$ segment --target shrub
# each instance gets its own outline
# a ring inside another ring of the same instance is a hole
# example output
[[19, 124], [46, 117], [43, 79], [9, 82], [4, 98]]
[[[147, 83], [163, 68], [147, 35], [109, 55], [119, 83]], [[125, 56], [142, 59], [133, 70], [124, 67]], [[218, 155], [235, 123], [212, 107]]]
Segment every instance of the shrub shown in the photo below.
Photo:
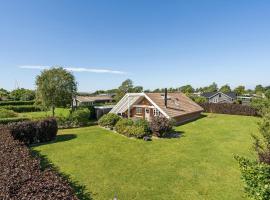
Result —
[[143, 127], [144, 131], [142, 131], [146, 134], [144, 135], [149, 135], [151, 132], [150, 128], [149, 123], [147, 120], [143, 119], [138, 119], [140, 120], [136, 120], [134, 124], [135, 126], [139, 127]]
[[76, 125], [80, 126], [87, 125], [89, 121], [90, 116], [90, 112], [89, 109], [85, 108], [83, 109], [78, 109], [73, 112], [70, 116], [72, 122]]
[[31, 153], [29, 149], [21, 142], [14, 139], [11, 135], [8, 130], [4, 129], [0, 129], [0, 167], [1, 171], [0, 176], [0, 199], [20, 199], [24, 200], [29, 199], [38, 199], [59, 200], [66, 199], [75, 200], [79, 199], [75, 195], [73, 189], [69, 185], [67, 181], [61, 177], [56, 172], [49, 168], [48, 168], [43, 171], [42, 172], [39, 159], [31, 157]]
[[220, 103], [203, 103], [199, 105], [204, 109], [205, 112], [214, 113], [224, 114], [239, 115], [254, 116], [258, 116], [258, 110], [250, 106], [238, 104]]
[[17, 122], [27, 121], [31, 119], [24, 117], [17, 117], [15, 118], [4, 118], [0, 119], [0, 124], [7, 124]]
[[34, 105], [35, 101], [0, 101], [0, 106], [5, 106], [12, 105], [16, 106], [21, 105]]
[[112, 113], [109, 113], [105, 115], [100, 118], [98, 122], [99, 125], [105, 127], [109, 128], [113, 128], [116, 124], [121, 118], [121, 117], [117, 115]]
[[168, 119], [164, 117], [154, 117], [150, 124], [150, 128], [154, 135], [156, 135], [158, 137], [162, 137], [167, 136], [165, 135], [172, 131], [173, 125], [172, 121], [171, 121]]
[[37, 143], [48, 142], [53, 140], [56, 138], [57, 130], [58, 132], [57, 124], [56, 120], [53, 118], [43, 120], [39, 121], [29, 121], [21, 122], [10, 124], [9, 125], [10, 132], [14, 138], [23, 142], [28, 145]]
[[13, 112], [15, 111], [5, 109], [0, 107], [0, 118], [8, 118], [17, 117], [18, 116], [17, 113]]
[[3, 106], [1, 107], [9, 110], [14, 110], [12, 111], [20, 113], [27, 112], [35, 112], [42, 111], [42, 108], [40, 106], [30, 105], [24, 105], [14, 106], [11, 105], [7, 106]]
[[128, 136], [131, 137], [142, 138], [147, 135], [143, 126], [138, 126], [132, 125], [134, 126], [129, 126], [127, 131], [128, 133], [127, 137]]
[[119, 120], [115, 126], [115, 130], [119, 133], [123, 135], [130, 136], [129, 130], [132, 125], [133, 127], [134, 122], [130, 119], [123, 118]]

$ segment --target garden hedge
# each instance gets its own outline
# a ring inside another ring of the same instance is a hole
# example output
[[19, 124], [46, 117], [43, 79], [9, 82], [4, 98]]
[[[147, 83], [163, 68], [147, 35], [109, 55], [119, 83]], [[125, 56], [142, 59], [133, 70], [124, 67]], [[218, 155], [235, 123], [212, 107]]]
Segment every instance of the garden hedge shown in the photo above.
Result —
[[257, 116], [259, 115], [258, 110], [252, 107], [245, 105], [237, 104], [219, 103], [203, 103], [199, 105], [204, 109], [205, 112], [214, 113], [224, 114], [239, 115], [253, 116]]
[[16, 117], [14, 118], [4, 118], [0, 119], [0, 124], [7, 124], [17, 122], [27, 121], [31, 119], [24, 117]]
[[35, 199], [44, 200], [75, 200], [79, 199], [76, 197], [74, 192], [67, 180], [64, 179], [60, 176], [53, 170], [49, 168], [42, 171], [40, 166], [40, 162], [38, 158], [33, 158], [30, 151], [23, 143], [19, 141], [14, 139], [8, 130], [4, 128], [0, 128], [0, 167], [1, 171], [0, 176], [0, 199], [21, 200]]
[[30, 105], [20, 105], [16, 106], [12, 105], [7, 105], [9, 106], [2, 106], [0, 107], [6, 109], [10, 110], [14, 110], [13, 111], [18, 113], [31, 112], [37, 112], [42, 111], [42, 108], [40, 106]]
[[38, 121], [27, 121], [9, 124], [8, 127], [10, 130], [10, 132], [14, 138], [21, 141], [28, 145], [37, 143], [48, 142], [54, 140], [56, 137], [58, 129], [56, 119], [52, 118], [47, 119]]
[[36, 102], [34, 101], [0, 101], [0, 106], [15, 105], [13, 106], [24, 105], [32, 105]]

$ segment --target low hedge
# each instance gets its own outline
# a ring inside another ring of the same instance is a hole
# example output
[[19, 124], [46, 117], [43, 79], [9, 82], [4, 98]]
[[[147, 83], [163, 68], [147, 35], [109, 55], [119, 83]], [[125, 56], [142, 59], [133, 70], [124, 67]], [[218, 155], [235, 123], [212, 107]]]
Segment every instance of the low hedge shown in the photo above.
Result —
[[0, 119], [3, 118], [11, 118], [16, 117], [19, 115], [17, 113], [11, 110], [8, 110], [0, 107]]
[[21, 105], [17, 106], [10, 105], [6, 106], [2, 106], [1, 108], [7, 109], [9, 110], [13, 110], [13, 111], [18, 113], [31, 112], [37, 112], [42, 111], [42, 108], [40, 106], [30, 105]]
[[37, 158], [33, 158], [29, 149], [21, 142], [13, 138], [7, 129], [2, 128], [0, 131], [0, 167], [1, 171], [0, 176], [0, 199], [9, 199], [13, 200], [18, 199], [24, 200], [28, 199], [53, 200], [78, 200], [73, 190], [69, 184], [68, 181], [58, 175], [58, 173], [53, 170], [49, 168], [41, 171], [40, 160]]
[[259, 114], [258, 110], [257, 109], [250, 106], [238, 104], [219, 103], [204, 103], [199, 105], [203, 108], [205, 112], [214, 113], [224, 114], [239, 115], [254, 116], [258, 116]]
[[13, 106], [24, 105], [32, 105], [36, 102], [34, 101], [0, 101], [0, 106], [15, 105]]
[[37, 121], [27, 121], [9, 124], [8, 127], [10, 130], [10, 132], [14, 138], [23, 142], [28, 145], [37, 143], [48, 142], [54, 140], [56, 137], [58, 129], [56, 120], [53, 118], [48, 118], [48, 119]]
[[16, 117], [14, 118], [1, 118], [0, 120], [0, 124], [7, 124], [17, 122], [27, 121], [31, 119], [24, 117]]

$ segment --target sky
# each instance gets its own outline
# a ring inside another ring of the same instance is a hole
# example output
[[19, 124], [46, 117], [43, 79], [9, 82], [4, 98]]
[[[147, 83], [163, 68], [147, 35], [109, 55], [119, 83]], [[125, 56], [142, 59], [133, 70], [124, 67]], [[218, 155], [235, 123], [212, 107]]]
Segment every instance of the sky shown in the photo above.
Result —
[[9, 90], [19, 87], [35, 89], [35, 78], [43, 69], [53, 66], [62, 66], [74, 74], [78, 83], [79, 91], [89, 92], [99, 89], [109, 89], [118, 87], [125, 79], [129, 78], [133, 80], [135, 85], [140, 85], [147, 89], [170, 87], [177, 87], [188, 84], [198, 87], [205, 86], [215, 82], [220, 86], [227, 83], [234, 87], [238, 85], [244, 85], [251, 88], [258, 84], [270, 85], [270, 1], [266, 0], [196, 0], [187, 0], [183, 1], [165, 0], [78, 0], [74, 1], [52, 0], [12, 0], [0, 2], [0, 86]]

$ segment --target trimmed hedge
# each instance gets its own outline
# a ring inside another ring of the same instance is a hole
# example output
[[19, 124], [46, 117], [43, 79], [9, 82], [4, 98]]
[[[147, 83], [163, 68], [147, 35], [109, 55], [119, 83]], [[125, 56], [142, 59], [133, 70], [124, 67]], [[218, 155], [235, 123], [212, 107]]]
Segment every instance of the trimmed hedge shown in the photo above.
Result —
[[252, 107], [245, 105], [238, 104], [218, 103], [204, 103], [199, 105], [204, 109], [205, 112], [213, 113], [226, 114], [236, 115], [255, 116], [259, 116], [258, 110]]
[[34, 101], [0, 101], [0, 106], [15, 105], [13, 106], [24, 105], [32, 105], [36, 102]]
[[7, 124], [17, 122], [27, 121], [31, 119], [23, 117], [22, 117], [18, 117], [14, 118], [4, 118], [0, 119], [0, 124]]
[[42, 171], [40, 165], [39, 159], [31, 157], [31, 153], [29, 149], [21, 142], [13, 138], [10, 133], [7, 129], [0, 128], [0, 167], [1, 171], [0, 176], [0, 199], [9, 199], [14, 200], [18, 199], [23, 200], [33, 199], [46, 200], [78, 200], [73, 190], [69, 185], [68, 181], [59, 176], [55, 171], [49, 168]]
[[31, 112], [37, 112], [42, 111], [42, 108], [40, 106], [30, 105], [22, 105], [16, 106], [11, 105], [7, 106], [2, 106], [1, 108], [7, 109], [9, 110], [13, 110], [13, 111], [18, 113]]
[[48, 142], [54, 140], [56, 137], [58, 129], [56, 120], [53, 118], [43, 120], [39, 121], [28, 121], [9, 124], [8, 127], [10, 130], [10, 132], [14, 138], [28, 145], [38, 143]]
[[8, 110], [0, 107], [0, 119], [3, 118], [9, 118], [16, 117], [19, 115], [17, 113], [11, 110]]

